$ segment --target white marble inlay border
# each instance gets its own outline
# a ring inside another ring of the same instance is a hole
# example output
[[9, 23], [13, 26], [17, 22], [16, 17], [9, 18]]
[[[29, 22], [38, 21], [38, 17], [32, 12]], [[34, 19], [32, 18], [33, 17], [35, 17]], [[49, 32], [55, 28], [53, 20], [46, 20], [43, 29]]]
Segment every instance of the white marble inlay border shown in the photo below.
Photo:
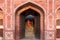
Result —
[[55, 27], [57, 28], [55, 29], [60, 29], [60, 25]]
[[48, 21], [49, 23], [48, 19], [49, 9], [49, 0], [47, 0], [47, 10], [46, 19], [47, 31], [48, 29], [49, 25]]
[[5, 27], [2, 25], [0, 25], [0, 29], [3, 29]]

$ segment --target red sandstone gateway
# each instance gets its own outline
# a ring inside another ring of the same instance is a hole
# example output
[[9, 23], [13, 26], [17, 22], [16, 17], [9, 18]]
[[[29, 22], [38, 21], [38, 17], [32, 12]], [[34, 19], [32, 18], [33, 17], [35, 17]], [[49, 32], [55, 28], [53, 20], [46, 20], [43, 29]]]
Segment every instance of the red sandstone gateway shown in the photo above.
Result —
[[0, 0], [0, 40], [60, 40], [60, 0]]

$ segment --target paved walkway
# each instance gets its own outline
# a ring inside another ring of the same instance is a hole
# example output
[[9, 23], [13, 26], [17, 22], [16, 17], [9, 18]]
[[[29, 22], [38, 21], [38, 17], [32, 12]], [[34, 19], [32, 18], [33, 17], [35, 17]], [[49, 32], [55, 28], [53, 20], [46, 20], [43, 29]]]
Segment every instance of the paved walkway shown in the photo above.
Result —
[[40, 39], [36, 39], [33, 33], [34, 32], [28, 32], [25, 34], [25, 38], [19, 40], [38, 40]]
[[38, 39], [20, 39], [23, 40], [40, 40]]
[[29, 38], [25, 37], [25, 38], [19, 40], [39, 40], [41, 39], [32, 38], [34, 37]]
[[[37, 39], [30, 37], [32, 38], [25, 38], [20, 40], [39, 40], [41, 39]], [[2, 36], [1, 38], [0, 36], [0, 40], [3, 40]], [[60, 40], [60, 38], [56, 38], [56, 40]]]

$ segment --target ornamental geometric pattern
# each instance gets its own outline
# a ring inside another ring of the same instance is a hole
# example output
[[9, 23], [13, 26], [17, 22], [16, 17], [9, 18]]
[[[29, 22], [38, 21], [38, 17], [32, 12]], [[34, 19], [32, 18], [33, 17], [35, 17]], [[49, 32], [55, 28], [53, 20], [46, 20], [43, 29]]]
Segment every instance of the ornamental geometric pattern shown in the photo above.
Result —
[[48, 27], [47, 25], [47, 30], [54, 30], [55, 27], [51, 25], [49, 25]]
[[52, 14], [48, 15], [47, 19], [48, 17], [47, 24], [48, 22], [47, 29], [48, 30], [54, 30], [55, 29], [54, 22], [54, 18]]
[[46, 32], [47, 36], [46, 34], [47, 39], [54, 39], [54, 32], [50, 31]]
[[5, 32], [5, 39], [13, 39], [13, 32]]
[[6, 20], [5, 24], [6, 22], [5, 30], [14, 30], [14, 27], [11, 25], [13, 25], [12, 16], [10, 15], [6, 15]]

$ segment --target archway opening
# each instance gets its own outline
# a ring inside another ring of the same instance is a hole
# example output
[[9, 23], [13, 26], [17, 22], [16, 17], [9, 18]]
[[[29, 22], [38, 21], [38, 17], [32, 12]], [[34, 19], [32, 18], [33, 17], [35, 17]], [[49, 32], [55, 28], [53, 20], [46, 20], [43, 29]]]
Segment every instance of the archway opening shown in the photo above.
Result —
[[60, 8], [59, 8], [56, 13], [56, 40], [60, 40]]
[[0, 40], [3, 40], [3, 17], [4, 17], [2, 9], [0, 9]]
[[34, 37], [34, 16], [30, 15], [27, 15], [26, 19], [25, 17], [25, 36], [26, 38], [31, 37], [29, 38]]
[[[44, 24], [44, 19], [45, 19], [44, 16], [46, 15], [44, 14], [44, 10], [40, 7], [38, 5], [35, 5], [34, 3], [29, 2], [23, 5], [21, 7], [18, 7], [18, 9], [16, 10], [16, 12], [15, 12], [15, 20], [16, 20], [15, 23], [16, 25], [15, 25], [16, 27], [15, 28], [16, 28], [15, 33], [16, 34], [16, 40], [25, 40], [26, 39], [26, 40], [29, 40], [30, 39], [30, 40], [37, 40], [37, 39], [40, 40], [40, 39], [43, 40], [44, 37], [44, 33], [43, 32], [44, 31], [44, 25], [46, 25]], [[26, 31], [27, 29], [30, 29], [30, 34], [32, 34], [32, 35], [28, 35], [28, 36], [26, 35], [28, 33], [29, 34], [29, 32]], [[28, 26], [30, 26], [30, 28]], [[30, 29], [30, 28], [32, 28]], [[32, 31], [31, 30], [32, 29]], [[27, 27], [28, 27], [28, 28]]]
[[29, 10], [26, 10], [20, 14], [20, 39], [40, 39], [40, 14], [32, 9], [27, 9]]
[[60, 19], [57, 19], [56, 22], [56, 40], [60, 40]]

